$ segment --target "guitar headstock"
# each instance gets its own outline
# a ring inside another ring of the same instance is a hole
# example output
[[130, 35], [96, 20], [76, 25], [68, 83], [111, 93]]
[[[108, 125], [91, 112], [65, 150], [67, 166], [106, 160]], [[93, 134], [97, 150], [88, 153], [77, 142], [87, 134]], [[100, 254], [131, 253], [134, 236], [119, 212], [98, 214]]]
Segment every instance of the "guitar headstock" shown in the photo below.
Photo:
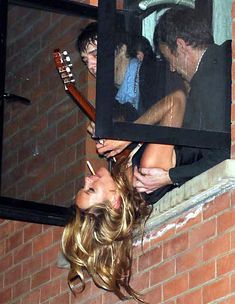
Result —
[[55, 49], [53, 53], [54, 61], [57, 69], [63, 82], [66, 91], [67, 90], [68, 90], [67, 86], [68, 84], [72, 84], [76, 81], [75, 80], [71, 71], [72, 64], [69, 56], [67, 51], [65, 51], [61, 52], [59, 49]]

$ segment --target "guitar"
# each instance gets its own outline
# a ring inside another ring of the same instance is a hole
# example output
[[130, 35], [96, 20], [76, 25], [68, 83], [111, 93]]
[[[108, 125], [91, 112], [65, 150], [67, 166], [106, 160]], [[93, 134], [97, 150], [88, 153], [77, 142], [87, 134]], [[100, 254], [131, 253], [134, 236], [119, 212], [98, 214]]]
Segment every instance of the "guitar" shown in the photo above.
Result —
[[53, 53], [54, 61], [58, 72], [63, 82], [66, 91], [67, 91], [72, 95], [74, 99], [83, 111], [88, 118], [92, 121], [95, 122], [95, 118], [96, 114], [94, 106], [87, 100], [84, 98], [80, 91], [76, 88], [74, 84], [75, 80], [71, 71], [72, 64], [71, 63], [70, 58], [67, 51], [62, 52], [58, 49], [55, 49]]
[[[71, 67], [72, 67], [71, 61], [67, 51], [61, 52], [60, 49], [55, 49], [53, 53], [54, 61], [58, 72], [62, 80], [64, 85], [65, 91], [68, 91], [88, 118], [92, 121], [95, 122], [96, 113], [95, 108], [88, 100], [84, 98], [80, 91], [74, 86], [75, 80], [71, 71]], [[113, 156], [114, 161], [116, 159], [114, 158], [119, 159], [122, 157], [128, 157], [131, 151], [128, 147], [125, 149], [120, 153], [114, 157]]]

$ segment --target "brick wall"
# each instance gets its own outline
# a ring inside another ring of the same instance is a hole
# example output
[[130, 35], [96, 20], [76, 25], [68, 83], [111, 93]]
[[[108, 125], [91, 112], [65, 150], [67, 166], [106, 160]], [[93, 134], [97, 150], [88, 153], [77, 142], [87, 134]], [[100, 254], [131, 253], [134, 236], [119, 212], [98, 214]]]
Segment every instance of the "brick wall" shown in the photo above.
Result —
[[[6, 106], [5, 144], [4, 153], [4, 194], [39, 201], [57, 203], [67, 206], [83, 177], [77, 176], [80, 166], [85, 169], [84, 160], [80, 158], [81, 152], [86, 150], [91, 158], [95, 157], [93, 144], [85, 137], [86, 129], [86, 121], [74, 103], [65, 95], [58, 74], [51, 72], [54, 68], [51, 53], [54, 47], [65, 48], [71, 50], [71, 56], [75, 64], [74, 73], [80, 83], [93, 82], [87, 75], [78, 59], [74, 44], [74, 40], [80, 27], [84, 26], [85, 20], [73, 17], [69, 20], [60, 15], [48, 13], [42, 16], [40, 12], [17, 7], [10, 10], [9, 19], [7, 75], [7, 88], [13, 93], [24, 96], [32, 100], [32, 105], [10, 104]], [[133, 287], [145, 293], [145, 300], [152, 304], [162, 303], [167, 304], [203, 304], [207, 303], [230, 304], [235, 303], [234, 291], [235, 287], [235, 192], [230, 192], [200, 207], [193, 209], [152, 232], [145, 241], [143, 253], [140, 247], [135, 247]], [[93, 285], [89, 279], [84, 293], [74, 298], [66, 283], [67, 270], [59, 269], [56, 264], [60, 243], [62, 228], [4, 220], [0, 220], [0, 304], [114, 304], [120, 302], [112, 294], [102, 291]], [[83, 84], [82, 91], [91, 99], [92, 95]], [[232, 119], [233, 125], [235, 120], [234, 94], [233, 103]], [[234, 128], [232, 125], [233, 147], [233, 159], [234, 157]], [[76, 144], [84, 134], [83, 145]], [[26, 19], [30, 26], [22, 27]], [[27, 62], [26, 58], [34, 59]], [[132, 300], [125, 303], [134, 303]]]

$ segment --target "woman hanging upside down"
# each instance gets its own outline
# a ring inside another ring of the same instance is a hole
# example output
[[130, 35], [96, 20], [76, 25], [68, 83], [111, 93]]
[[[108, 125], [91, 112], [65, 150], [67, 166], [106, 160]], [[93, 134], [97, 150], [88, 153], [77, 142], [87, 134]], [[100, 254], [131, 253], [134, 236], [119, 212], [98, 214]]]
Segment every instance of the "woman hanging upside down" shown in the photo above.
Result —
[[[122, 159], [114, 165], [111, 173], [105, 168], [100, 168], [95, 174], [85, 178], [85, 185], [78, 193], [75, 200], [74, 213], [64, 230], [62, 238], [62, 249], [65, 256], [70, 263], [71, 267], [68, 278], [71, 287], [73, 287], [72, 281], [76, 275], [81, 281], [82, 285], [81, 292], [85, 287], [85, 272], [88, 272], [95, 284], [99, 287], [112, 292], [122, 300], [131, 298], [144, 303], [140, 296], [130, 285], [130, 280], [132, 272], [132, 247], [134, 235], [134, 231], [141, 229], [142, 233], [147, 219], [150, 215], [152, 208], [136, 190], [133, 186], [133, 167], [129, 166], [128, 159]], [[152, 144], [148, 144], [143, 152], [139, 166], [144, 167], [156, 167], [168, 170], [175, 165], [174, 147], [170, 145]], [[161, 114], [160, 124], [171, 126], [181, 126], [183, 118], [184, 106], [173, 99], [169, 97], [169, 99], [158, 103]]]

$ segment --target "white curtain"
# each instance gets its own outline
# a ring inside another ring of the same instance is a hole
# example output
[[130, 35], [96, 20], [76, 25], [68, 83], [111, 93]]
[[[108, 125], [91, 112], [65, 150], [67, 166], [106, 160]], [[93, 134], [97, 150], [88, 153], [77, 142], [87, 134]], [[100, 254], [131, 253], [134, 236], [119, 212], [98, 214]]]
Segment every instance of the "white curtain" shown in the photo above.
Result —
[[213, 32], [215, 43], [220, 44], [224, 42], [225, 40], [232, 39], [232, 0], [213, 0]]

